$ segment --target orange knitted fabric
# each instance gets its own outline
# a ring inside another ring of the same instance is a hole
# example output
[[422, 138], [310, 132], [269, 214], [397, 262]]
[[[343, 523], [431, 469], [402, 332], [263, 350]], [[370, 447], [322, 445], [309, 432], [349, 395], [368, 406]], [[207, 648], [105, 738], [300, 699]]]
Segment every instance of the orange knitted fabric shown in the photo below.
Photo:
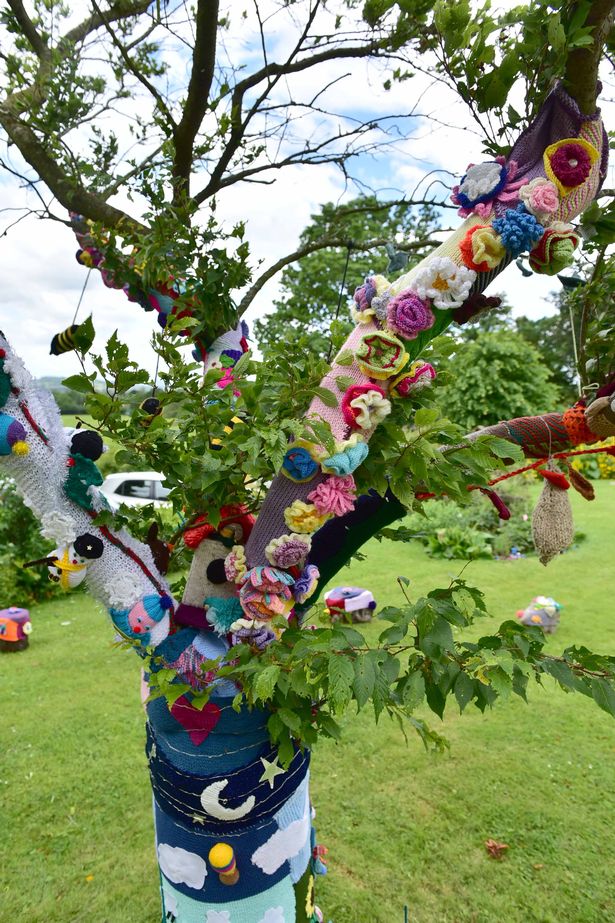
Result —
[[571, 444], [575, 446], [582, 444], [591, 444], [599, 441], [600, 437], [591, 431], [587, 425], [585, 418], [585, 413], [586, 405], [584, 400], [579, 400], [574, 406], [566, 410], [563, 415], [563, 422]]

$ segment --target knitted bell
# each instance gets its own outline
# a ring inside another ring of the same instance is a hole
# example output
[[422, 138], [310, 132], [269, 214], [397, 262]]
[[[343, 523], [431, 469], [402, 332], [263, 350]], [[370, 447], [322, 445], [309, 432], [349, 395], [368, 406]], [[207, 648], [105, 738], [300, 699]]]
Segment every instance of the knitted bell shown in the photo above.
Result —
[[4, 413], [0, 413], [0, 455], [8, 456], [12, 454], [17, 455], [26, 455], [29, 451], [29, 447], [26, 441], [26, 433], [25, 429], [21, 423], [13, 417]]
[[[545, 483], [532, 517], [532, 531], [535, 547], [541, 563], [546, 566], [551, 560], [569, 547], [574, 539], [574, 524], [567, 489], [562, 486], [558, 486], [559, 481], [545, 477]], [[553, 462], [549, 462], [545, 474], [561, 474]]]

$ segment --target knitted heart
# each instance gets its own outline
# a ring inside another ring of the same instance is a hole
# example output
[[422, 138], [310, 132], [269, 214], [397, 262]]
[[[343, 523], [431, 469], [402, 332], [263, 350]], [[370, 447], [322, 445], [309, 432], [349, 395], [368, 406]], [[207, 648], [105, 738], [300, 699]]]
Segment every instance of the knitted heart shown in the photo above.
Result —
[[209, 702], [201, 709], [195, 708], [185, 696], [180, 696], [170, 708], [171, 715], [182, 725], [189, 735], [192, 742], [195, 746], [199, 746], [206, 739], [217, 724], [220, 718], [220, 709], [216, 704]]

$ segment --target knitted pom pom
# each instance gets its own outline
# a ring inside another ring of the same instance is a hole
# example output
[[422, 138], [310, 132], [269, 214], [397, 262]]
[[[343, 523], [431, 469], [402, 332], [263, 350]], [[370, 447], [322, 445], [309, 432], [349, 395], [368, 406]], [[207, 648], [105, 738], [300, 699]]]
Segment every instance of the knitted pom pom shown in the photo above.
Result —
[[161, 609], [166, 610], [171, 609], [173, 605], [173, 601], [171, 597], [165, 593], [160, 596], [159, 603]]
[[102, 455], [104, 446], [102, 438], [98, 432], [87, 430], [79, 430], [72, 436], [71, 443], [71, 453], [78, 453], [85, 458], [95, 461]]
[[599, 441], [599, 437], [591, 431], [586, 422], [586, 406], [584, 400], [580, 400], [572, 407], [567, 409], [563, 415], [563, 423], [569, 440], [572, 445], [589, 444]]
[[12, 454], [19, 456], [24, 456], [28, 454], [30, 450], [28, 444], [23, 441], [18, 441], [12, 445]]

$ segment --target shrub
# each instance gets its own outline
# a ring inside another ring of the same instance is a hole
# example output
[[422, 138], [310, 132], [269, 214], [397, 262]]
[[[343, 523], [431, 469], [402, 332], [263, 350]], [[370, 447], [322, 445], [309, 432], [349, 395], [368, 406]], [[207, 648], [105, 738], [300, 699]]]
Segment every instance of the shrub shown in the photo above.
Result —
[[20, 498], [12, 481], [4, 479], [0, 481], [0, 608], [6, 608], [10, 606], [25, 606], [45, 600], [56, 594], [57, 586], [49, 580], [46, 566], [23, 568], [23, 563], [43, 557], [52, 549], [46, 546], [39, 532], [39, 523]]

